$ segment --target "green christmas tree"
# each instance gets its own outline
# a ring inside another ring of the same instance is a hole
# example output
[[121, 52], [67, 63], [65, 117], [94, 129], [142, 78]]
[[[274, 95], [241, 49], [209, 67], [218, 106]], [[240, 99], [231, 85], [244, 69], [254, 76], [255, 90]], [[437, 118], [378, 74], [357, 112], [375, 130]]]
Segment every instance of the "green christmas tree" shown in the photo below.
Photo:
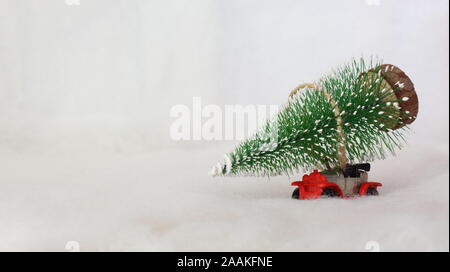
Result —
[[274, 176], [284, 174], [290, 175], [302, 171], [333, 169], [342, 170], [348, 164], [384, 159], [388, 153], [394, 154], [404, 144], [404, 134], [410, 124], [416, 118], [418, 110], [418, 100], [411, 80], [396, 66], [371, 61], [367, 62], [362, 59], [342, 66], [313, 84], [302, 84], [291, 93], [290, 100], [273, 119], [269, 121], [250, 138], [244, 141], [232, 152], [226, 155], [224, 160], [213, 167], [210, 175], [239, 176]]

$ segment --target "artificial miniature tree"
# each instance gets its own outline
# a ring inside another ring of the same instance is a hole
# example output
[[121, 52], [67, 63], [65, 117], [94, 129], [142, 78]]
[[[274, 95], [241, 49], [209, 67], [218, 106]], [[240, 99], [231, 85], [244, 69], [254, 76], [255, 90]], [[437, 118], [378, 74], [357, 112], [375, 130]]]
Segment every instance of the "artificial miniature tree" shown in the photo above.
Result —
[[394, 65], [366, 62], [362, 59], [341, 67], [312, 84], [302, 84], [292, 91], [288, 102], [273, 119], [269, 121], [250, 138], [238, 145], [234, 151], [226, 155], [224, 160], [213, 167], [210, 174], [228, 176], [274, 176], [284, 174], [290, 175], [302, 171], [308, 171], [314, 169], [342, 171], [348, 164], [384, 159], [387, 153], [392, 153], [401, 148], [404, 141], [404, 132], [415, 119], [418, 112], [418, 99], [412, 82], [406, 74]]

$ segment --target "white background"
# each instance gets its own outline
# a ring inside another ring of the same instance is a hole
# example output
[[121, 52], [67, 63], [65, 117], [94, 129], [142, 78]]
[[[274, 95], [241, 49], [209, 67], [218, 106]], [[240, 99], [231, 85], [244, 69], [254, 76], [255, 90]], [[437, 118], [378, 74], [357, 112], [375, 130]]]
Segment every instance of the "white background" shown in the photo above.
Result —
[[[165, 0], [80, 0], [80, 5], [68, 5], [65, 0], [0, 0], [0, 250], [65, 250], [66, 241], [78, 241], [82, 250], [266, 250], [275, 251], [338, 250], [365, 251], [366, 241], [377, 241], [383, 251], [449, 250], [449, 190], [448, 185], [449, 155], [448, 0], [346, 0], [342, 1], [254, 0]], [[210, 167], [237, 143], [230, 141], [197, 141], [177, 142], [170, 139], [169, 128], [174, 119], [169, 116], [170, 108], [177, 104], [191, 105], [193, 96], [201, 96], [205, 104], [255, 104], [267, 105], [284, 103], [290, 90], [298, 84], [315, 80], [331, 69], [356, 57], [374, 55], [401, 68], [413, 79], [419, 96], [420, 112], [408, 138], [409, 145], [395, 157], [374, 163], [370, 178], [384, 183], [380, 197], [375, 199], [296, 201], [290, 199], [292, 188], [288, 176], [270, 179], [210, 178], [206, 174]]]

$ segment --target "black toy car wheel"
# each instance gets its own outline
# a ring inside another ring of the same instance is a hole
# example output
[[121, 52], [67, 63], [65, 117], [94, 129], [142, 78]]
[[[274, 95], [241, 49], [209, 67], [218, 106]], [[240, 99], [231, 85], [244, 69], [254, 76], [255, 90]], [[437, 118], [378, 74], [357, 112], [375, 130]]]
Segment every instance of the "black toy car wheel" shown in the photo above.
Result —
[[372, 187], [369, 187], [367, 190], [366, 195], [369, 196], [378, 196], [379, 194], [376, 188]]
[[293, 191], [292, 198], [295, 199], [299, 199], [300, 195], [299, 188], [297, 188]]
[[331, 188], [325, 188], [322, 192], [322, 196], [331, 198], [338, 197], [339, 195], [337, 191], [335, 189]]

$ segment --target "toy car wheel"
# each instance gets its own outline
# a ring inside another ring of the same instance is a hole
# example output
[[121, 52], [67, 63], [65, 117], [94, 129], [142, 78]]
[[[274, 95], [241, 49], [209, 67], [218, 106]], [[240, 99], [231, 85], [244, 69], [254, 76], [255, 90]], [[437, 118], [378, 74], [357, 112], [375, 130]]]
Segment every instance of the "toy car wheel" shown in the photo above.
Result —
[[325, 188], [322, 193], [322, 196], [327, 197], [334, 198], [332, 197], [337, 197], [339, 196], [338, 192], [334, 189], [330, 188]]
[[379, 194], [379, 193], [376, 188], [372, 187], [369, 187], [367, 190], [366, 195], [369, 196], [378, 196]]
[[292, 198], [295, 199], [299, 199], [300, 195], [299, 188], [297, 188], [293, 191]]

